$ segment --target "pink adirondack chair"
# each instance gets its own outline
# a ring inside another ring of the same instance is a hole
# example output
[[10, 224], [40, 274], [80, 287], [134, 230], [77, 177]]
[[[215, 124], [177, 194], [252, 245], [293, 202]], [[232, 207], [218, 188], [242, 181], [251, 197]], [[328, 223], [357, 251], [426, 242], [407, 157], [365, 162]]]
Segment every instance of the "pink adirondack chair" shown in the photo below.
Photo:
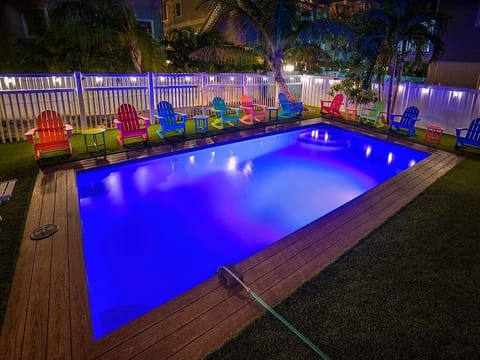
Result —
[[320, 110], [321, 114], [331, 115], [337, 117], [341, 117], [340, 108], [343, 103], [344, 98], [343, 94], [337, 93], [332, 100], [321, 100], [321, 108]]
[[240, 107], [244, 114], [240, 121], [245, 124], [252, 125], [255, 121], [259, 122], [263, 122], [267, 121], [267, 105], [254, 104], [250, 97], [247, 95], [242, 95], [241, 99], [241, 103]]
[[30, 129], [25, 135], [27, 139], [34, 147], [34, 156], [35, 160], [39, 159], [42, 153], [63, 150], [67, 150], [71, 155], [72, 151], [71, 143], [69, 139], [72, 134], [72, 129], [71, 125], [64, 125], [61, 115], [52, 110], [45, 110], [37, 117], [36, 124], [36, 128]]
[[119, 133], [117, 137], [117, 140], [122, 147], [126, 139], [141, 138], [145, 142], [149, 141], [148, 130], [150, 123], [150, 119], [138, 115], [135, 107], [130, 104], [121, 104], [117, 111], [117, 118], [113, 120], [117, 126]]

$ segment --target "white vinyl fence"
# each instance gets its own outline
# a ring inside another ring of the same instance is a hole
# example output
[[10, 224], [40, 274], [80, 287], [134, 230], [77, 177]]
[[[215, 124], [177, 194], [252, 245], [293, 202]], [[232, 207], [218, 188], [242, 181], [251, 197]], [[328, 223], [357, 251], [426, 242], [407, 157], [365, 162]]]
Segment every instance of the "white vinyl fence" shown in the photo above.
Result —
[[[155, 124], [156, 104], [162, 100], [167, 100], [179, 111], [192, 115], [208, 113], [213, 97], [220, 96], [231, 106], [239, 105], [241, 94], [248, 94], [255, 102], [273, 106], [277, 104], [277, 88], [272, 74], [209, 74], [205, 73], [179, 74], [84, 74], [77, 72], [73, 74], [41, 74], [35, 75], [0, 74], [0, 142], [23, 141], [25, 132], [34, 127], [36, 118], [43, 110], [52, 109], [61, 114], [66, 124], [72, 125], [75, 131], [101, 125], [112, 129], [117, 108], [123, 103], [131, 103], [140, 114], [151, 118]], [[409, 83], [401, 83], [394, 113], [401, 113], [406, 106], [413, 105], [419, 107], [421, 120], [417, 126], [424, 127], [430, 123], [445, 127], [447, 133], [454, 133], [456, 127], [468, 126], [472, 119], [480, 116], [480, 91]], [[320, 106], [320, 100], [330, 100], [329, 92], [330, 86], [339, 81], [331, 77], [293, 74], [286, 73], [285, 77], [290, 92], [307, 106]]]

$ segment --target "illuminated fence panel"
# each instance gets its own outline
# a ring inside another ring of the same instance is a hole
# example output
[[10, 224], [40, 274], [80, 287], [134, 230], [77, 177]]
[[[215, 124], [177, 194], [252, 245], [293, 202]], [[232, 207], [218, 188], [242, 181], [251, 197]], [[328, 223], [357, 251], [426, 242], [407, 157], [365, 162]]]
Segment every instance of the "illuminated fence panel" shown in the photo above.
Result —
[[50, 109], [57, 111], [63, 116], [65, 123], [72, 125], [74, 129], [78, 129], [80, 125], [78, 102], [75, 89], [75, 78], [70, 74], [64, 74], [14, 75], [6, 74], [0, 78], [0, 136], [1, 142], [6, 142], [24, 140], [24, 133], [35, 126], [36, 117], [43, 111]]
[[161, 101], [166, 101], [170, 102], [176, 111], [186, 113], [191, 117], [192, 116], [202, 113], [204, 103], [203, 96], [203, 78], [202, 74], [155, 74], [153, 77], [153, 83], [154, 99], [153, 103], [155, 107]]
[[148, 79], [147, 74], [83, 74], [81, 78], [82, 89], [79, 90], [82, 94], [86, 127], [104, 126], [107, 128], [115, 127], [112, 120], [116, 118], [117, 109], [121, 104], [128, 103], [134, 106], [140, 115], [149, 117], [149, 102]]
[[[241, 95], [248, 94], [254, 102], [271, 106], [278, 106], [277, 95], [278, 87], [275, 83], [273, 74], [202, 73], [186, 74], [82, 74], [77, 72], [73, 74], [40, 74], [30, 75], [6, 74], [0, 75], [0, 142], [23, 141], [25, 132], [34, 127], [36, 118], [42, 111], [50, 109], [60, 112], [66, 124], [70, 124], [76, 133], [83, 128], [102, 126], [109, 128], [114, 128], [113, 120], [116, 116], [117, 108], [124, 103], [131, 103], [140, 114], [151, 118], [152, 122], [157, 122], [154, 116], [158, 102], [164, 100], [171, 102], [174, 108], [191, 116], [199, 114], [208, 114], [214, 97], [222, 97], [229, 106], [239, 106]], [[447, 133], [454, 134], [457, 127], [468, 127], [472, 119], [480, 116], [480, 90], [453, 88], [405, 82], [400, 84], [392, 113], [402, 113], [407, 106], [414, 105], [420, 109], [420, 120], [417, 125], [424, 128], [429, 124], [445, 127]], [[331, 100], [330, 87], [341, 80], [331, 76], [319, 76], [284, 73], [286, 84], [289, 91], [294, 97], [302, 101], [306, 107], [319, 107], [322, 100]], [[348, 98], [340, 110], [345, 111], [345, 106], [353, 106]], [[387, 82], [383, 88], [382, 100], [386, 99]]]

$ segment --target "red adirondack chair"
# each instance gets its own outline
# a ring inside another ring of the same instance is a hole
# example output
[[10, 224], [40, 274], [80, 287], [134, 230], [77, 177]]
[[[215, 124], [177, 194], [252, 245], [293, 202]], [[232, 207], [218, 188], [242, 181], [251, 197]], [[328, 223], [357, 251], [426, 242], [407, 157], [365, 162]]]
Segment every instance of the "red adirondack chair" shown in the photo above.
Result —
[[321, 100], [321, 108], [320, 110], [321, 114], [328, 114], [337, 117], [341, 117], [340, 108], [343, 103], [344, 95], [339, 93], [334, 96], [334, 97], [331, 101], [327, 100]]
[[117, 126], [119, 133], [117, 137], [117, 140], [122, 147], [126, 139], [141, 138], [145, 142], [149, 141], [148, 130], [150, 123], [150, 119], [138, 115], [135, 107], [130, 104], [121, 104], [117, 111], [117, 118], [113, 120]]
[[253, 121], [264, 122], [267, 120], [267, 105], [254, 104], [250, 97], [247, 95], [242, 95], [241, 100], [241, 105], [240, 107], [244, 114], [240, 121], [248, 125], [251, 125], [255, 122]]
[[39, 159], [42, 153], [63, 150], [67, 150], [71, 155], [72, 149], [69, 139], [72, 134], [72, 125], [64, 125], [62, 118], [58, 113], [52, 110], [45, 110], [37, 117], [36, 124], [36, 128], [30, 129], [25, 135], [27, 139], [34, 147], [34, 156], [35, 160]]

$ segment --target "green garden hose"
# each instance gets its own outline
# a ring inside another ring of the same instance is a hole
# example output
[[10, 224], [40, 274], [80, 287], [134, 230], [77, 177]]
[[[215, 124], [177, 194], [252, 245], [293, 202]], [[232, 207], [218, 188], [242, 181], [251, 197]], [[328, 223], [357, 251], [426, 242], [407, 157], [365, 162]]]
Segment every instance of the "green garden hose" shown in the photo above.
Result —
[[217, 271], [221, 269], [225, 271], [230, 277], [234, 279], [261, 305], [283, 323], [287, 327], [324, 360], [330, 360], [330, 358], [325, 354], [314, 344], [283, 317], [278, 313], [270, 306], [257, 294], [250, 288], [235, 274], [226, 266], [220, 266]]

